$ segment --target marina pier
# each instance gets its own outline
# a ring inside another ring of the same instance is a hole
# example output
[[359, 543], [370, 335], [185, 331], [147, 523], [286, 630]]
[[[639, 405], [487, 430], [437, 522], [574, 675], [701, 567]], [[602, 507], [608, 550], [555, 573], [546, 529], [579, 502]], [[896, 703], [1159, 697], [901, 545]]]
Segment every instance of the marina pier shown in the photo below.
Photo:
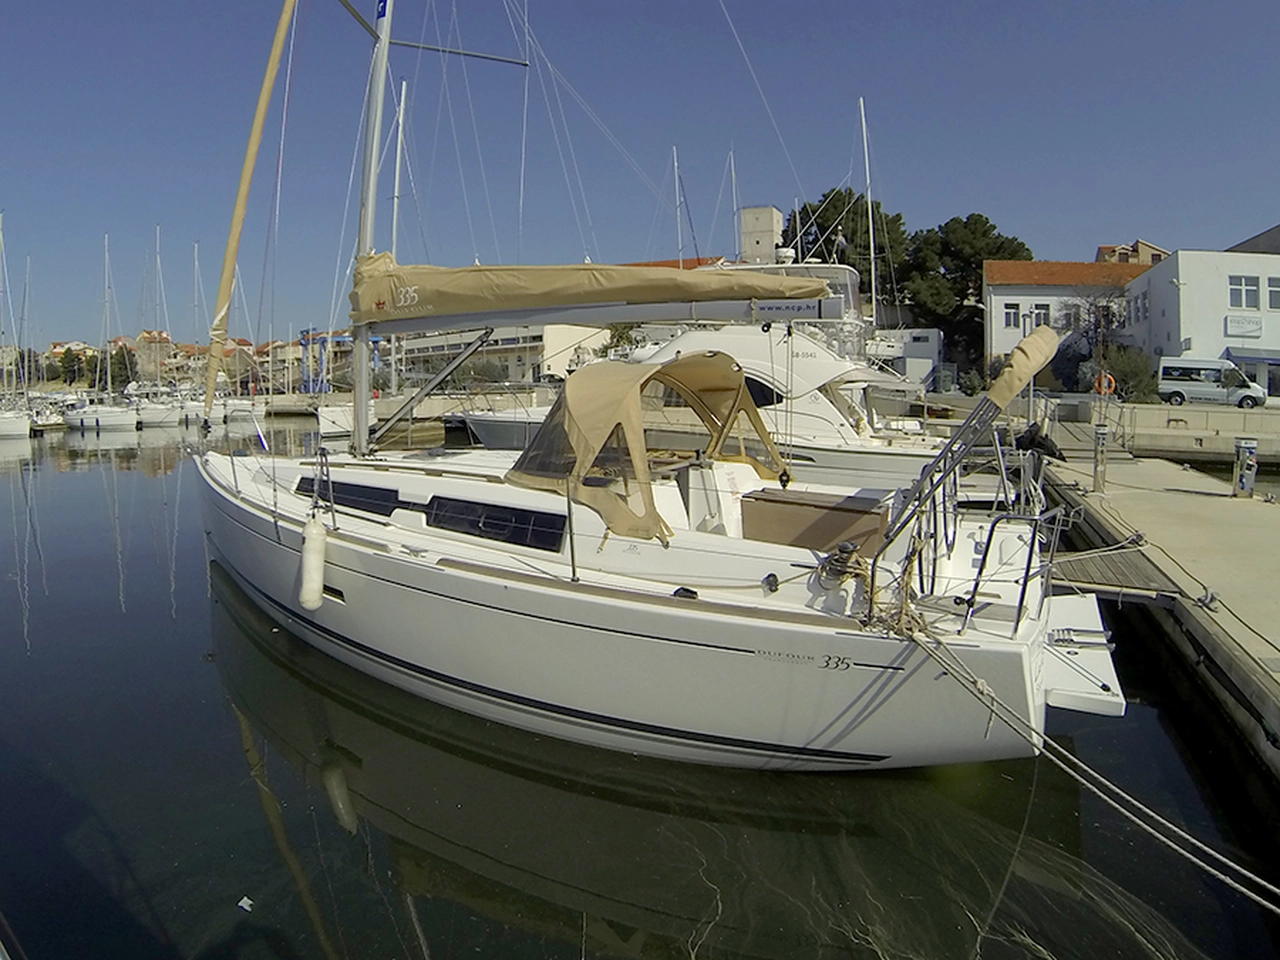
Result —
[[1096, 491], [1092, 425], [1058, 423], [1055, 438], [1068, 457], [1046, 469], [1046, 497], [1078, 513], [1067, 539], [1076, 552], [1059, 554], [1054, 573], [1061, 586], [1095, 592], [1120, 606], [1143, 604], [1173, 648], [1239, 730], [1254, 755], [1280, 780], [1280, 645], [1274, 626], [1280, 619], [1280, 596], [1269, 551], [1280, 536], [1280, 504], [1267, 496], [1232, 496], [1232, 485], [1180, 463], [1112, 448], [1107, 454], [1103, 484]]

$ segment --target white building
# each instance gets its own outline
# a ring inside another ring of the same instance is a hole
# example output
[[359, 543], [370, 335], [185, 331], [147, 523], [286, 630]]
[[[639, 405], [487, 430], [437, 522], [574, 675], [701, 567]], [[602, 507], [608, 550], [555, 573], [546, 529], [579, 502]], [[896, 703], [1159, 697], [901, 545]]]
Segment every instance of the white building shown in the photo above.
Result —
[[1161, 357], [1230, 358], [1272, 395], [1280, 394], [1280, 255], [1272, 253], [1179, 250], [1131, 281], [1126, 286], [1126, 308], [1118, 339], [1143, 349], [1155, 361]]
[[1047, 324], [1062, 332], [1076, 330], [1090, 334], [1101, 314], [1123, 312], [1128, 283], [1152, 267], [1144, 264], [1111, 262], [1069, 262], [1022, 260], [984, 261], [983, 303], [985, 310], [985, 355], [988, 359], [1008, 354], [1019, 341], [1036, 326]]
[[897, 329], [880, 329], [865, 341], [865, 352], [867, 357], [884, 363], [909, 380], [935, 390], [943, 389], [935, 379], [942, 363], [943, 349], [943, 340], [940, 329], [932, 328], [905, 327]]
[[[570, 371], [595, 358], [597, 350], [607, 342], [610, 331], [601, 328], [549, 323], [544, 326], [505, 327], [496, 329], [490, 339], [475, 355], [476, 360], [498, 365], [505, 381], [531, 383], [548, 376], [564, 377]], [[406, 369], [420, 372], [438, 367], [462, 350], [477, 334], [473, 331], [412, 335], [401, 340], [401, 361]]]

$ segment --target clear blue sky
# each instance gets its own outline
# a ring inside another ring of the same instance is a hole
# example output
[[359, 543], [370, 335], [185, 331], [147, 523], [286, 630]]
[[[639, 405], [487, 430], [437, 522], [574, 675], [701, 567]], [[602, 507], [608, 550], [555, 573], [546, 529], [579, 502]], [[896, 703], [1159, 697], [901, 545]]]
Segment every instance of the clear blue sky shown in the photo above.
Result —
[[[677, 255], [670, 175], [675, 146], [700, 254], [734, 253], [726, 168], [733, 148], [741, 203], [788, 208], [846, 180], [863, 185], [857, 97], [866, 98], [874, 196], [916, 230], [977, 210], [1030, 245], [1038, 259], [1092, 259], [1097, 244], [1147, 239], [1167, 248], [1223, 248], [1280, 222], [1280, 6], [1272, 0], [1077, 3], [1014, 2], [865, 4], [844, 0], [579, 2], [528, 0], [532, 28], [550, 64], [571, 87], [551, 88], [545, 60], [530, 75], [523, 237], [517, 227], [524, 69], [450, 58], [443, 90], [441, 57], [393, 50], [392, 76], [410, 81], [412, 170], [417, 192], [403, 186], [400, 257], [450, 265], [486, 262], [636, 261]], [[154, 231], [159, 223], [169, 327], [176, 339], [206, 338], [207, 316], [194, 310], [193, 241], [199, 241], [205, 297], [213, 299], [248, 129], [279, 7], [271, 0], [108, 3], [64, 0], [56, 4], [9, 4], [0, 36], [0, 185], [11, 300], [20, 303], [25, 259], [31, 257], [30, 343], [102, 337], [102, 236], [109, 233], [118, 333], [154, 325]], [[276, 241], [268, 247], [282, 96], [275, 99], [239, 258], [251, 316], [236, 315], [232, 334], [259, 339], [329, 322], [336, 261], [353, 240], [354, 205], [343, 233], [343, 214], [370, 50], [367, 38], [336, 0], [300, 0]], [[395, 35], [515, 57], [521, 52], [499, 0], [468, 0], [456, 13], [461, 36], [449, 36], [450, 6], [397, 0]], [[389, 247], [390, 205], [382, 205], [378, 247]], [[590, 119], [572, 93], [584, 100], [608, 133]], [[685, 255], [695, 253], [686, 223]]]

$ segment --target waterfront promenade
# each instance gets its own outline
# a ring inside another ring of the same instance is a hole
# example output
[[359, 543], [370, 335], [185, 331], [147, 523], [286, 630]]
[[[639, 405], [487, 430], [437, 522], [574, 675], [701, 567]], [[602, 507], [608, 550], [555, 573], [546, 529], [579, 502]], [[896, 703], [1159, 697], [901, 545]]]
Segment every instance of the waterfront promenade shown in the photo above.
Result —
[[1122, 586], [1104, 592], [1120, 602], [1152, 602], [1155, 618], [1237, 725], [1260, 759], [1280, 778], [1280, 564], [1280, 504], [1265, 497], [1231, 497], [1231, 484], [1206, 475], [1180, 463], [1112, 450], [1108, 455], [1104, 490], [1094, 492], [1093, 453], [1059, 434], [1069, 461], [1048, 467], [1047, 491], [1052, 499], [1081, 512], [1072, 534], [1074, 546], [1091, 552], [1113, 546], [1114, 553], [1102, 552], [1134, 570], [1137, 578], [1164, 582], [1164, 587], [1126, 598]]

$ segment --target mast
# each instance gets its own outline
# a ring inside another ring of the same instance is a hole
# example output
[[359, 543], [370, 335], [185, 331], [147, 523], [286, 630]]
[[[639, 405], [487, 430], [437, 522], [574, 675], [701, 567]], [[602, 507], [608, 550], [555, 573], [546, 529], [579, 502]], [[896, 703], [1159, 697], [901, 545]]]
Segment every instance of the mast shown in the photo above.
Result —
[[20, 346], [27, 334], [27, 316], [31, 269], [31, 257], [28, 253], [25, 260], [24, 281], [20, 313], [14, 335], [14, 341], [17, 348], [22, 371], [21, 389], [23, 398], [29, 409], [30, 388], [29, 383], [33, 372], [28, 353]]
[[[377, 166], [385, 92], [391, 21], [394, 0], [379, 0], [377, 12], [377, 38], [367, 94], [366, 121], [363, 162], [363, 184], [357, 246], [357, 257], [372, 254], [376, 206]], [[352, 451], [357, 457], [368, 454], [371, 344], [369, 324], [353, 324], [353, 416]]]
[[742, 231], [741, 210], [738, 192], [734, 151], [731, 146], [729, 161], [731, 185], [731, 197], [734, 213], [733, 220], [736, 232], [735, 243], [736, 255], [735, 259], [739, 261], [743, 260], [745, 253], [742, 246]]
[[683, 269], [682, 240], [680, 217], [681, 198], [679, 177], [677, 148], [673, 144], [673, 175], [675, 191], [675, 207], [677, 254], [680, 268]]
[[[160, 236], [160, 225], [156, 223], [155, 232], [155, 294], [157, 327], [162, 311], [165, 318], [165, 328], [167, 332], [167, 308], [163, 306], [163, 283], [161, 275]], [[159, 330], [153, 331], [152, 342], [153, 361], [155, 365], [155, 387], [158, 395], [160, 388], [160, 366], [158, 334]]]
[[199, 271], [199, 258], [198, 254], [199, 246], [199, 240], [193, 242], [193, 313], [194, 325], [193, 329], [197, 334], [197, 339], [201, 327], [199, 313], [200, 276]]
[[[392, 217], [391, 254], [394, 260], [397, 256], [397, 250], [402, 162], [404, 143], [404, 117], [406, 105], [407, 82], [402, 78], [397, 115], [397, 141], [394, 178]], [[399, 389], [396, 356], [396, 335], [392, 334], [389, 338], [390, 358], [390, 391], [393, 396], [397, 394]]]
[[871, 304], [871, 322], [873, 329], [877, 321], [876, 278], [875, 259], [876, 255], [874, 225], [874, 216], [871, 193], [871, 182], [869, 166], [869, 156], [863, 98], [859, 97], [859, 111], [860, 115], [866, 184], [865, 197], [868, 214], [869, 248], [869, 276]]
[[111, 372], [111, 358], [109, 325], [110, 307], [109, 234], [104, 234], [104, 303], [103, 326], [103, 343], [107, 361], [106, 380], [108, 397], [113, 393], [113, 386]]

